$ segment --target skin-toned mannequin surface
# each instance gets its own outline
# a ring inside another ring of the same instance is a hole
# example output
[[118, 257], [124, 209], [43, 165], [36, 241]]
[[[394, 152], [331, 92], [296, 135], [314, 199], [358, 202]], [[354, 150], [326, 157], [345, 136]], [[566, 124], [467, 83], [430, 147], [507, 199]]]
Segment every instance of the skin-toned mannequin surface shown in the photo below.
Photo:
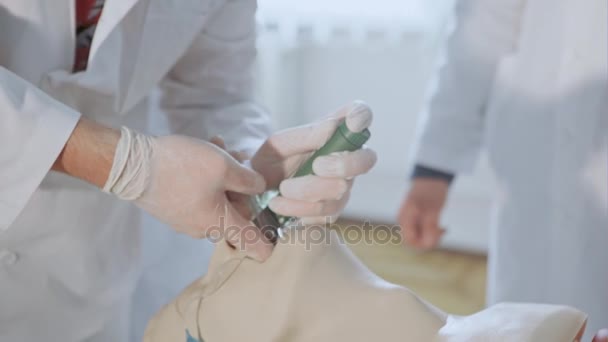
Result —
[[245, 257], [243, 253], [220, 241], [211, 262], [208, 274], [192, 284], [175, 300], [163, 308], [149, 323], [144, 342], [242, 341], [257, 342], [330, 342], [341, 341], [358, 342], [381, 341], [387, 342], [426, 341], [539, 341], [572, 342], [584, 325], [587, 315], [571, 308], [545, 305], [513, 304], [501, 304], [471, 316], [463, 317], [449, 316], [424, 301], [406, 288], [386, 282], [363, 265], [340, 240], [335, 232], [314, 230], [315, 237], [309, 230], [290, 230], [278, 243], [269, 259], [261, 263]]

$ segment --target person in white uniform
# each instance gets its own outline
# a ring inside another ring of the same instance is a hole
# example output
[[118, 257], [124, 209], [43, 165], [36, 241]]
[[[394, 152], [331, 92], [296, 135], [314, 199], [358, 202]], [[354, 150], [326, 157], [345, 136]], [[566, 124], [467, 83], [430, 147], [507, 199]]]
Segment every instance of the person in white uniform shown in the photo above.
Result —
[[[115, 341], [128, 341], [130, 303], [137, 276], [140, 234], [138, 206], [172, 226], [175, 230], [199, 238], [206, 236], [209, 228], [224, 219], [229, 226], [244, 227], [251, 223], [237, 214], [225, 192], [254, 194], [279, 185], [284, 195], [276, 198], [272, 208], [283, 215], [297, 215], [314, 222], [327, 216], [335, 218], [346, 203], [353, 176], [366, 172], [375, 163], [375, 154], [370, 149], [318, 159], [314, 176], [282, 181], [310, 151], [324, 144], [337, 118], [326, 119], [329, 124], [317, 124], [269, 138], [268, 119], [262, 109], [253, 102], [251, 69], [255, 56], [255, 0], [226, 1], [222, 0], [59, 0], [50, 2], [42, 0], [0, 0], [0, 341]], [[221, 134], [227, 149], [260, 155], [267, 162], [257, 171], [244, 167], [215, 144], [204, 141]], [[268, 257], [272, 247], [263, 240], [244, 240], [241, 232], [226, 238], [236, 246], [243, 246], [250, 256], [261, 261]], [[147, 117], [153, 110], [165, 114], [175, 135], [160, 137], [144, 135]], [[154, 89], [159, 89], [158, 107], [150, 99]]]
[[439, 72], [433, 97], [425, 113], [416, 151], [413, 181], [400, 210], [399, 221], [407, 244], [423, 248], [435, 247], [444, 232], [438, 222], [453, 176], [472, 170], [481, 147], [486, 147], [499, 184], [499, 192], [496, 196], [498, 206], [490, 236], [489, 259], [488, 304], [506, 301], [523, 301], [571, 305], [589, 313], [589, 331], [594, 331], [608, 322], [608, 170], [607, 2], [603, 0], [544, 0], [536, 1], [514, 0], [464, 0], [457, 3], [456, 12], [457, 22], [447, 46], [447, 56]]

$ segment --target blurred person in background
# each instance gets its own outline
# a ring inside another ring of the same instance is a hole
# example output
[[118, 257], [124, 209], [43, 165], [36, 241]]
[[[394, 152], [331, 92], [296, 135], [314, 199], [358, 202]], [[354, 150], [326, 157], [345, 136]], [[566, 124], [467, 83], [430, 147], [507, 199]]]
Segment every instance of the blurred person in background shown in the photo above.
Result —
[[456, 5], [457, 25], [448, 42], [446, 59], [439, 72], [432, 98], [424, 116], [416, 150], [412, 183], [399, 212], [399, 221], [406, 244], [424, 249], [436, 247], [445, 231], [440, 227], [440, 217], [454, 176], [472, 171], [482, 146], [487, 149], [499, 186], [489, 248], [488, 304], [507, 301], [550, 303], [571, 305], [590, 313], [588, 331], [592, 332], [608, 323], [608, 172], [607, 4], [606, 0], [539, 0], [461, 0]]

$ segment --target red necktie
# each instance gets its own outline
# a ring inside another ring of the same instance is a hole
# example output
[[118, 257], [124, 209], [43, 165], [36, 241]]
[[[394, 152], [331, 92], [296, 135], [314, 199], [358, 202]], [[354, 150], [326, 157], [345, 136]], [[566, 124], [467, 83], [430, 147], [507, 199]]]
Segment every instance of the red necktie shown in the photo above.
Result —
[[103, 8], [104, 0], [76, 0], [76, 46], [73, 70], [75, 72], [82, 71], [87, 68], [89, 53], [95, 30]]

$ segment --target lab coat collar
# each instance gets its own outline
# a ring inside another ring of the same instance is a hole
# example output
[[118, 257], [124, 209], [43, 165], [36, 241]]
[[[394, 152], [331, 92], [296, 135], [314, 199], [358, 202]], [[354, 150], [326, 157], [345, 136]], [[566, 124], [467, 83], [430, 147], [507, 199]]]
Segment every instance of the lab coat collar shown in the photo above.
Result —
[[115, 27], [117, 27], [120, 22], [136, 3], [140, 1], [150, 1], [148, 0], [105, 0], [104, 6], [101, 17], [96, 27], [94, 39], [93, 39], [90, 51], [90, 59], [94, 58], [97, 51]]
[[[127, 113], [157, 84], [170, 69], [174, 63], [188, 48], [202, 29], [212, 5], [212, 0], [106, 0], [101, 18], [98, 24], [92, 45], [89, 60], [89, 69], [94, 69], [97, 64], [109, 64], [97, 58], [109, 58], [116, 59], [111, 64], [118, 68], [115, 110], [119, 113]], [[122, 25], [120, 43], [113, 42], [111, 47], [114, 51], [110, 57], [100, 51], [111, 42], [107, 39]]]

